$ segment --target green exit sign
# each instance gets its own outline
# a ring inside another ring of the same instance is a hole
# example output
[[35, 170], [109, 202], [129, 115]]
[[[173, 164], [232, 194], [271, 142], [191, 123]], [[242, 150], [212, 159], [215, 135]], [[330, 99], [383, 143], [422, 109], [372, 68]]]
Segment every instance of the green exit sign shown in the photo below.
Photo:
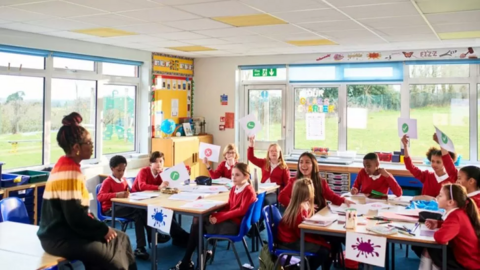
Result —
[[253, 69], [253, 77], [276, 77], [277, 75], [277, 69], [275, 68], [270, 68], [268, 69]]

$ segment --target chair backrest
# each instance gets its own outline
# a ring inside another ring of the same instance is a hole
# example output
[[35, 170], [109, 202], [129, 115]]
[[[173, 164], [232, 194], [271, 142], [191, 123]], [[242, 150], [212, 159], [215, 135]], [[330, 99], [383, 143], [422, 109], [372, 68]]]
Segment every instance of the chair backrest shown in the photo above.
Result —
[[282, 216], [279, 210], [276, 206], [272, 205], [268, 205], [263, 208], [263, 212], [265, 219], [266, 226], [268, 237], [268, 244], [269, 250], [272, 254], [274, 251], [274, 245], [277, 234], [278, 227], [281, 220]]
[[101, 188], [102, 184], [101, 183], [97, 185], [95, 191], [95, 199], [97, 203], [97, 217], [100, 221], [104, 221], [106, 218], [102, 213], [102, 207], [100, 201], [98, 199], [98, 194]]
[[255, 202], [253, 202], [250, 206], [247, 212], [243, 218], [240, 227], [239, 236], [245, 236], [248, 232], [250, 229], [252, 224], [251, 220], [252, 220], [253, 211], [255, 204]]
[[257, 195], [257, 200], [255, 203], [255, 205], [253, 211], [252, 220], [252, 224], [253, 224], [257, 223], [262, 215], [262, 208], [266, 194], [266, 192], [264, 192]]
[[132, 189], [133, 184], [135, 179], [135, 177], [127, 177], [126, 180], [127, 184], [130, 190], [131, 189]]
[[10, 197], [4, 199], [0, 201], [0, 211], [3, 221], [10, 221], [14, 222], [27, 224], [31, 224], [26, 208], [23, 201], [18, 198], [14, 197]]

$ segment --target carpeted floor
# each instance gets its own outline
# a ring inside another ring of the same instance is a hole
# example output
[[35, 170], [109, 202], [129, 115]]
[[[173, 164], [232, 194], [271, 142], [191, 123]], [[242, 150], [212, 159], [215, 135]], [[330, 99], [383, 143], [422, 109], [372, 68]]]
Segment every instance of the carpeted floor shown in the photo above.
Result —
[[[162, 270], [167, 270], [174, 265], [183, 257], [184, 249], [172, 245], [171, 241], [164, 244], [159, 244], [157, 248], [158, 260], [158, 265], [157, 269]], [[219, 242], [216, 253], [214, 263], [207, 266], [207, 269], [214, 270], [228, 270], [233, 269], [238, 270], [238, 266], [233, 251], [226, 249], [226, 243], [222, 242]], [[418, 269], [419, 262], [419, 258], [410, 250], [408, 259], [405, 256], [405, 245], [401, 250], [398, 244], [396, 245], [395, 254], [395, 269], [401, 270], [404, 269]], [[243, 247], [242, 243], [237, 243], [236, 247], [242, 263], [249, 263]], [[150, 261], [145, 261], [137, 260], [138, 270], [144, 270], [151, 269], [151, 265]], [[191, 218], [184, 216], [182, 219], [182, 227], [188, 231], [191, 224]], [[135, 234], [134, 229], [128, 229], [127, 233], [130, 237], [135, 249]], [[251, 253], [255, 265], [254, 269], [258, 269], [258, 252]], [[267, 238], [265, 232], [262, 232], [262, 238], [266, 240]], [[247, 242], [250, 246], [251, 241], [247, 238]], [[382, 268], [376, 267], [375, 269], [384, 269]], [[151, 253], [150, 249], [147, 250]]]

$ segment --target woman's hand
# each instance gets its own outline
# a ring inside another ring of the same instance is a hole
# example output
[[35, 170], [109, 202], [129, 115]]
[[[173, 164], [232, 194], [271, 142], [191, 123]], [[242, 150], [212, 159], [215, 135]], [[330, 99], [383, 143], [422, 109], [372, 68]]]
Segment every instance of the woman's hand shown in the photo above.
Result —
[[438, 220], [430, 219], [426, 219], [425, 224], [428, 229], [432, 230], [438, 228]]
[[255, 141], [255, 136], [251, 136], [250, 138], [249, 136], [249, 147], [254, 147]]
[[351, 194], [354, 195], [358, 194], [359, 191], [358, 190], [356, 187], [353, 187], [351, 190]]
[[116, 231], [113, 228], [109, 227], [108, 226], [108, 231], [106, 235], [104, 237], [107, 242], [107, 243], [114, 239], [114, 238], [118, 236], [117, 235]]
[[212, 224], [216, 224], [217, 222], [217, 220], [214, 216], [210, 215], [209, 218], [210, 223]]
[[357, 204], [355, 202], [348, 199], [345, 199], [344, 203], [349, 207], [352, 205]]

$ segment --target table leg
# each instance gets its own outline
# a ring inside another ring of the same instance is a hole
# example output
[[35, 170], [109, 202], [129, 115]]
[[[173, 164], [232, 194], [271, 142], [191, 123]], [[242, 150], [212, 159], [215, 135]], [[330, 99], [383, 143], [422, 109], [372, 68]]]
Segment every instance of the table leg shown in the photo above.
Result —
[[385, 263], [384, 267], [386, 270], [390, 270], [389, 257], [389, 248], [390, 250], [389, 246], [388, 241], [386, 245], [385, 259]]
[[442, 245], [442, 270], [447, 270], [447, 245]]
[[300, 268], [301, 270], [305, 270], [305, 234], [303, 229], [300, 229]]
[[116, 206], [115, 202], [112, 202], [112, 209], [111, 216], [112, 220], [111, 221], [111, 227], [114, 228], [115, 228], [115, 206]]
[[198, 258], [199, 268], [196, 268], [202, 270], [204, 269], [203, 257], [204, 253], [203, 248], [204, 250], [203, 243], [203, 215], [199, 215], [199, 224], [198, 222], [199, 229], [199, 233], [198, 252]]
[[[395, 270], [395, 244], [393, 243], [391, 243], [391, 270]], [[408, 249], [408, 245], [406, 245], [407, 247]]]
[[152, 243], [151, 252], [152, 250], [151, 259], [151, 268], [152, 270], [156, 270], [157, 268], [157, 249], [158, 239], [157, 235], [158, 235], [157, 229], [153, 228], [150, 228], [151, 232], [151, 245]]

